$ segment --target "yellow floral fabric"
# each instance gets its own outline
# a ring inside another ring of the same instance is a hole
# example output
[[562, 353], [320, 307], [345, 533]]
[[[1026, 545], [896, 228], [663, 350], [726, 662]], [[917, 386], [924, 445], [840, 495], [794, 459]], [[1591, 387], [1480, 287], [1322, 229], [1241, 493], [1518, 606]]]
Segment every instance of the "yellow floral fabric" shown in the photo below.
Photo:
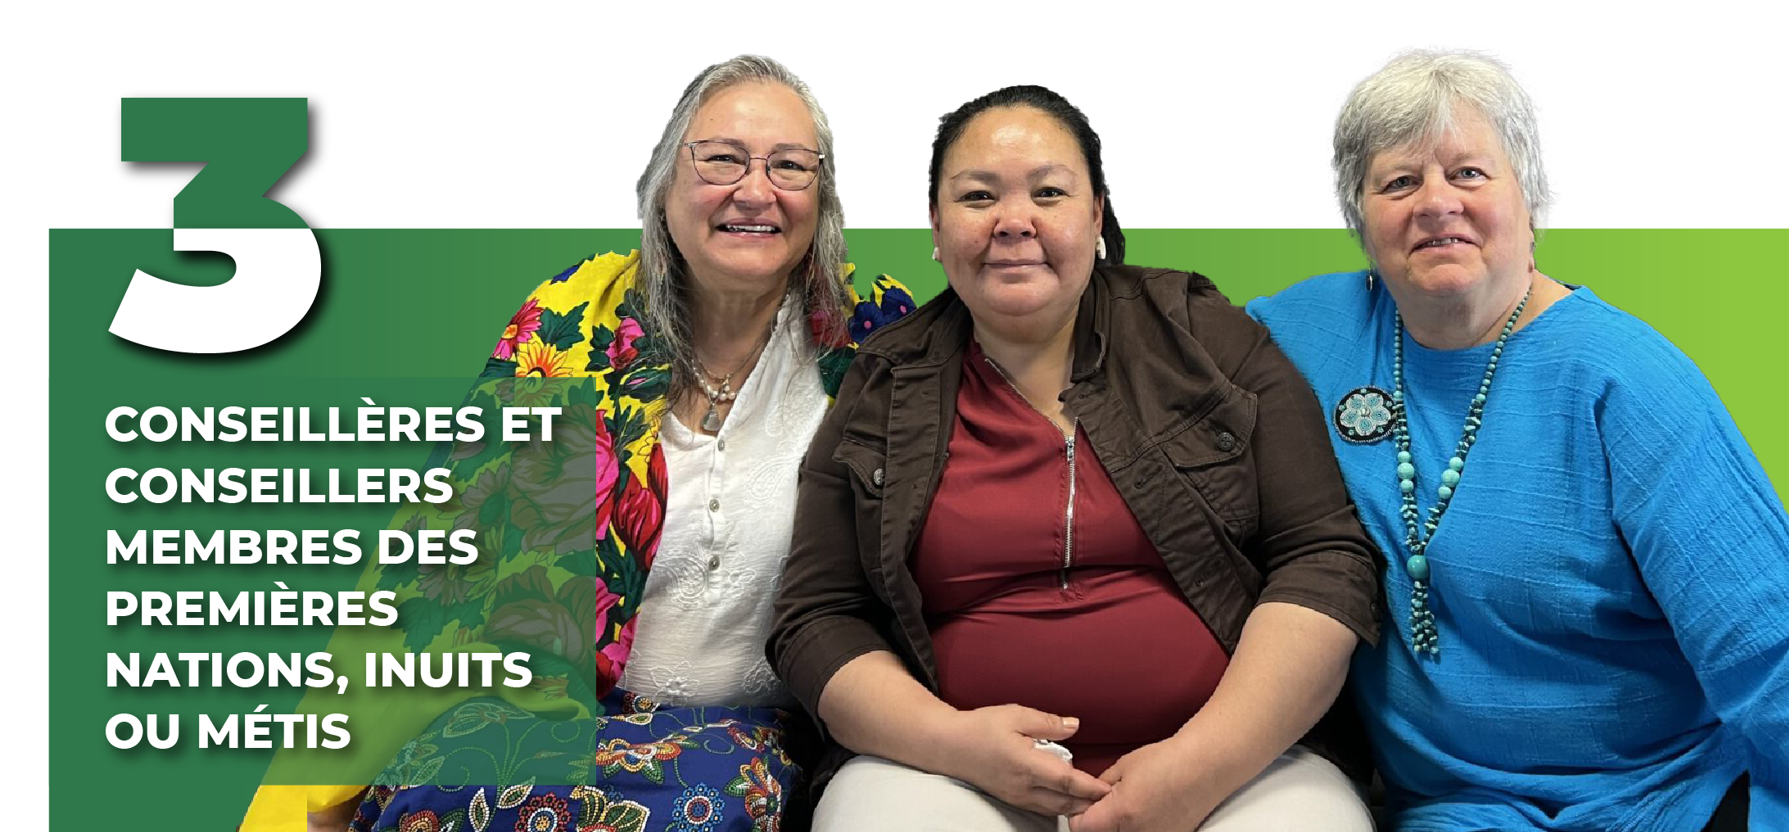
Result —
[[[398, 622], [391, 627], [338, 630], [330, 651], [355, 663], [366, 653], [528, 653], [533, 680], [527, 687], [490, 686], [313, 692], [300, 710], [352, 714], [355, 753], [328, 757], [296, 750], [280, 754], [266, 782], [370, 781], [399, 748], [445, 710], [474, 697], [495, 695], [532, 712], [563, 718], [598, 716], [628, 657], [639, 602], [662, 530], [667, 484], [659, 431], [671, 374], [634, 291], [640, 257], [634, 253], [594, 256], [549, 279], [531, 293], [500, 334], [467, 403], [480, 409], [487, 424], [483, 441], [438, 446], [426, 466], [450, 468], [455, 497], [442, 504], [415, 503], [402, 509], [392, 525], [412, 533], [473, 530], [480, 557], [469, 565], [384, 564], [370, 569], [360, 588], [397, 592]], [[905, 288], [884, 274], [875, 279], [869, 299], [853, 295], [846, 337], [821, 314], [811, 320], [824, 387], [833, 396], [859, 341], [916, 306]], [[504, 406], [558, 407], [551, 441], [500, 442], [499, 412]], [[277, 801], [298, 804], [286, 787], [263, 787], [244, 829], [257, 829]], [[308, 787], [307, 806], [313, 812], [355, 797], [360, 787]]]

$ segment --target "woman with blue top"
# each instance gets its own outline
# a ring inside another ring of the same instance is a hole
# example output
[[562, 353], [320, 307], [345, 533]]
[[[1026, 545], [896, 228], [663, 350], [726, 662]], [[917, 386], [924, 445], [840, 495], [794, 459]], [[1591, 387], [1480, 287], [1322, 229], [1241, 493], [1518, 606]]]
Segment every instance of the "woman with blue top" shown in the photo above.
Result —
[[1471, 54], [1413, 53], [1401, 57], [1356, 87], [1338, 119], [1333, 143], [1338, 198], [1373, 267], [1368, 272], [1320, 276], [1249, 305], [1331, 409], [1331, 439], [1363, 523], [1388, 556], [1385, 639], [1356, 651], [1351, 680], [1373, 737], [1395, 830], [1645, 830], [1746, 829], [1789, 829], [1789, 515], [1717, 396], [1692, 362], [1655, 331], [1581, 287], [1554, 281], [1533, 264], [1535, 230], [1549, 200], [1530, 101], [1499, 63]]

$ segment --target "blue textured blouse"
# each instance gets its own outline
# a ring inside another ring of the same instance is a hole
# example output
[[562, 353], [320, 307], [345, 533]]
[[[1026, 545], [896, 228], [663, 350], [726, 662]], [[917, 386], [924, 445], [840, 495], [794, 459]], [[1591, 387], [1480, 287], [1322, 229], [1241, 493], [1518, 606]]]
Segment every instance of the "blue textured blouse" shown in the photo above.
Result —
[[[1789, 515], [1713, 389], [1692, 362], [1655, 330], [1579, 287], [1511, 336], [1499, 363], [1476, 443], [1427, 553], [1440, 646], [1439, 658], [1417, 657], [1410, 644], [1411, 589], [1392, 438], [1356, 445], [1340, 433], [1372, 426], [1383, 414], [1359, 407], [1344, 420], [1335, 409], [1355, 388], [1393, 386], [1394, 302], [1382, 283], [1371, 291], [1359, 272], [1319, 276], [1248, 306], [1310, 382], [1331, 420], [1332, 443], [1365, 527], [1387, 555], [1385, 637], [1377, 648], [1360, 647], [1354, 658], [1350, 683], [1367, 720], [1398, 830], [1698, 830], [1742, 770], [1751, 770], [1752, 830], [1789, 830]], [[1404, 335], [1404, 371], [1419, 507], [1425, 520], [1492, 348], [1427, 349]]]

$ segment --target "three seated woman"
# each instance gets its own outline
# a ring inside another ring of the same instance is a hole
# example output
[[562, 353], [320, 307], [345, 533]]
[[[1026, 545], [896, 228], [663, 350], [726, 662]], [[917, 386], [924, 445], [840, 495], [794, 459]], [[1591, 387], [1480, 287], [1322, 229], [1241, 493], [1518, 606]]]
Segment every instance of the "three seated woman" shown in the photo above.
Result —
[[[846, 261], [830, 127], [805, 85], [773, 61], [745, 56], [704, 70], [683, 94], [640, 182], [642, 251], [591, 259], [542, 284], [513, 318], [486, 364], [497, 377], [582, 377], [594, 491], [585, 546], [529, 537], [493, 574], [414, 575], [395, 582], [413, 598], [453, 594], [469, 613], [421, 639], [466, 646], [510, 636], [560, 657], [567, 671], [527, 690], [435, 708], [370, 792], [354, 786], [315, 800], [314, 827], [526, 829], [792, 829], [816, 829], [1371, 830], [1363, 789], [1375, 767], [1385, 787], [1384, 822], [1399, 830], [1789, 829], [1789, 515], [1706, 379], [1666, 339], [1589, 291], [1539, 272], [1533, 251], [1549, 199], [1531, 104], [1503, 66], [1472, 53], [1408, 53], [1359, 84], [1334, 130], [1336, 193], [1371, 269], [1313, 278], [1240, 310], [1196, 272], [1131, 267], [1105, 178], [1100, 139], [1080, 110], [1044, 87], [1005, 87], [946, 114], [931, 151], [928, 223], [948, 288], [920, 308], [886, 276], [859, 298]], [[498, 453], [472, 457], [455, 479], [481, 495], [501, 491], [530, 460]], [[502, 614], [520, 583], [593, 614], [590, 622]]]

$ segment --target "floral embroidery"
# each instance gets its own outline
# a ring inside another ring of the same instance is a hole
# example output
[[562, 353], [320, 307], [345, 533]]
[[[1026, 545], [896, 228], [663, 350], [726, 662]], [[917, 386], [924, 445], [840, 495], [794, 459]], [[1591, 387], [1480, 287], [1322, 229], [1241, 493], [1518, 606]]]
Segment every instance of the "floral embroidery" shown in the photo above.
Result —
[[515, 825], [515, 832], [560, 832], [567, 828], [570, 815], [568, 802], [557, 795], [549, 793], [535, 796], [522, 805], [519, 811], [519, 818]]
[[473, 827], [474, 832], [484, 832], [492, 816], [492, 812], [487, 801], [485, 789], [481, 788], [476, 793], [468, 806], [468, 817]]
[[714, 788], [698, 785], [685, 790], [679, 798], [672, 824], [669, 828], [672, 832], [714, 832], [723, 819], [722, 809], [723, 802]]
[[611, 788], [598, 789], [587, 786], [579, 786], [572, 789], [569, 797], [580, 802], [576, 832], [643, 832], [651, 811], [639, 802], [624, 799]]
[[503, 724], [513, 717], [527, 715], [522, 711], [505, 703], [488, 700], [481, 700], [466, 703], [455, 709], [447, 725], [442, 731], [442, 738], [455, 738], [472, 733], [491, 724]]
[[621, 699], [624, 714], [646, 714], [658, 710], [659, 704], [653, 699], [631, 692], [625, 692]]
[[680, 742], [658, 742], [634, 745], [622, 738], [609, 741], [596, 751], [592, 764], [602, 767], [605, 776], [612, 776], [620, 771], [641, 774], [653, 782], [663, 782], [663, 763], [678, 758], [685, 748]]
[[698, 684], [689, 678], [694, 672], [692, 664], [686, 660], [670, 667], [654, 667], [649, 672], [653, 689], [665, 695], [670, 702], [700, 702], [700, 693]]
[[748, 733], [738, 722], [732, 722], [725, 727], [733, 742], [741, 747], [754, 751], [760, 751], [764, 750], [768, 742], [777, 736], [777, 732], [765, 726], [754, 726]]
[[507, 787], [500, 792], [496, 802], [496, 807], [501, 810], [515, 808], [522, 805], [533, 792], [534, 782], [531, 778], [529, 781]]
[[366, 801], [375, 803], [382, 810], [390, 804], [396, 791], [392, 786], [374, 785], [367, 796]]
[[[447, 739], [441, 730], [457, 717], [490, 712], [464, 706], [440, 715], [415, 744], [440, 746], [435, 758], [451, 757], [452, 785], [408, 782], [396, 789], [376, 788], [362, 804], [351, 829], [401, 832], [398, 821], [426, 825], [432, 812], [439, 832], [507, 832], [537, 829], [572, 832], [613, 829], [617, 832], [719, 832], [736, 829], [777, 830], [785, 796], [801, 775], [782, 749], [782, 725], [790, 716], [776, 709], [713, 706], [705, 707], [665, 707], [616, 716], [553, 720], [535, 714], [509, 715], [485, 729]], [[606, 713], [621, 714], [624, 692], [614, 690], [599, 703]], [[489, 697], [466, 703], [508, 708], [500, 699]]]
[[781, 784], [769, 775], [764, 758], [756, 757], [748, 764], [739, 767], [739, 775], [724, 788], [728, 795], [743, 797], [747, 814], [753, 821], [754, 832], [778, 832], [782, 815], [781, 794]]
[[434, 811], [422, 811], [402, 816], [397, 825], [399, 832], [440, 832], [441, 828], [440, 820]]
[[1370, 443], [1388, 436], [1393, 417], [1391, 396], [1384, 391], [1373, 387], [1359, 387], [1344, 395], [1335, 408], [1333, 419], [1339, 435], [1345, 440], [1356, 443]]
[[444, 760], [434, 756], [441, 749], [431, 741], [437, 737], [437, 733], [430, 731], [412, 740], [403, 747], [388, 768], [396, 776], [387, 777], [382, 773], [379, 785], [388, 786], [419, 782], [429, 782], [438, 772]]

